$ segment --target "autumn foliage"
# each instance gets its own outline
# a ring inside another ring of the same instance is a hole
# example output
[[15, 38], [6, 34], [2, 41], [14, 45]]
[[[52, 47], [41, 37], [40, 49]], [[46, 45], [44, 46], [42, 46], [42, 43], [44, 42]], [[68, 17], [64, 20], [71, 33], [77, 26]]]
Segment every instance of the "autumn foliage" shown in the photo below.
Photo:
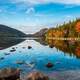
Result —
[[77, 47], [75, 51], [76, 54], [79, 58], [80, 56], [80, 47]]
[[80, 20], [78, 23], [77, 21], [76, 28], [76, 32], [80, 32]]

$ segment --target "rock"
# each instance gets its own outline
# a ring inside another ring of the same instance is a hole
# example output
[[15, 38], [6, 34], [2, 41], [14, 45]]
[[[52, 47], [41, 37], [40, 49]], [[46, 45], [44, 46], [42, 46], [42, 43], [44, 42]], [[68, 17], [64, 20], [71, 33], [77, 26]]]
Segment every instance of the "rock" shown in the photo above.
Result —
[[23, 61], [16, 61], [16, 64], [23, 65], [21, 64], [25, 64], [25, 62]]
[[22, 51], [19, 51], [20, 54]]
[[54, 65], [53, 64], [49, 62], [50, 63], [46, 64], [47, 69], [48, 68], [52, 68]]
[[15, 49], [15, 47], [12, 47], [12, 49]]
[[32, 68], [36, 65], [34, 63], [30, 64], [32, 63], [26, 63], [27, 66], [31, 68]]
[[14, 49], [10, 50], [10, 52], [15, 52], [16, 50], [17, 49]]
[[16, 49], [18, 48], [17, 46]]
[[22, 47], [24, 49], [27, 47]]
[[3, 60], [4, 58], [5, 57], [1, 57], [0, 60]]
[[10, 53], [3, 53], [6, 55], [10, 55]]
[[44, 74], [40, 72], [30, 72], [32, 73], [28, 74], [24, 80], [49, 80], [48, 76], [47, 76]]
[[55, 47], [53, 45], [49, 45], [50, 49], [51, 48]]
[[15, 80], [20, 79], [20, 73], [19, 69], [7, 68], [0, 70], [0, 80]]
[[33, 47], [29, 46], [28, 45], [28, 49], [31, 49]]

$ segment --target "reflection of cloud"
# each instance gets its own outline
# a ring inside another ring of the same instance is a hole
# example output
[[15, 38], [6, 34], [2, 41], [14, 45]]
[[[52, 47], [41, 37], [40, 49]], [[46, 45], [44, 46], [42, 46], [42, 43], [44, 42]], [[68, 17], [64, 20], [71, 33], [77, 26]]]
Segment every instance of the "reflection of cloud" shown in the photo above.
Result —
[[35, 9], [31, 7], [32, 8], [29, 8], [26, 12], [26, 14], [30, 14], [35, 13]]
[[[50, 0], [50, 1], [59, 3], [68, 4], [76, 4], [80, 5], [80, 0]], [[47, 0], [47, 1], [48, 1], [49, 0]]]
[[9, 0], [13, 3], [27, 3], [34, 4], [38, 4], [42, 2], [43, 1], [45, 0]]
[[19, 3], [28, 3], [35, 4], [39, 4], [52, 3], [57, 3], [70, 4], [76, 4], [80, 5], [80, 0], [11, 0], [12, 2]]

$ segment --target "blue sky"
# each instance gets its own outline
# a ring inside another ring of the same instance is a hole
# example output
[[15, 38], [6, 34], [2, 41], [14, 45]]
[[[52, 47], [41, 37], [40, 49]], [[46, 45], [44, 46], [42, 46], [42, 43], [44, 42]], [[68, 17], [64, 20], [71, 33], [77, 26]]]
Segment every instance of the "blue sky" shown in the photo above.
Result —
[[4, 24], [9, 26], [20, 30], [25, 32], [26, 33], [32, 33], [39, 30], [39, 29], [47, 27], [49, 28], [50, 27], [55, 27], [55, 25], [60, 24], [62, 24], [64, 21], [67, 22], [70, 20], [72, 20], [80, 17], [80, 0], [55, 0], [57, 1], [53, 0], [0, 0], [0, 24]]

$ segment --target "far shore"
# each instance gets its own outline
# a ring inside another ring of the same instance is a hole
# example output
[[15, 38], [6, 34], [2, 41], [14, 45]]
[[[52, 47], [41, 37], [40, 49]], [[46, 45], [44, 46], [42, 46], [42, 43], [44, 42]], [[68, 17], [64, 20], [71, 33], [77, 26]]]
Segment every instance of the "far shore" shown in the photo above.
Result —
[[0, 38], [4, 38], [17, 39], [25, 39], [29, 40], [38, 39], [43, 39], [41, 38], [47, 39], [60, 40], [78, 40], [79, 42], [80, 38], [76, 37], [65, 37], [67, 38], [63, 37], [40, 37], [42, 36], [34, 37], [35, 36], [31, 37], [32, 36], [28, 37], [16, 37], [12, 36], [14, 37], [0, 37]]
[[45, 39], [49, 39], [58, 40], [80, 40], [80, 38], [76, 38], [75, 36], [75, 38], [69, 37], [69, 38], [57, 37], [48, 37]]

